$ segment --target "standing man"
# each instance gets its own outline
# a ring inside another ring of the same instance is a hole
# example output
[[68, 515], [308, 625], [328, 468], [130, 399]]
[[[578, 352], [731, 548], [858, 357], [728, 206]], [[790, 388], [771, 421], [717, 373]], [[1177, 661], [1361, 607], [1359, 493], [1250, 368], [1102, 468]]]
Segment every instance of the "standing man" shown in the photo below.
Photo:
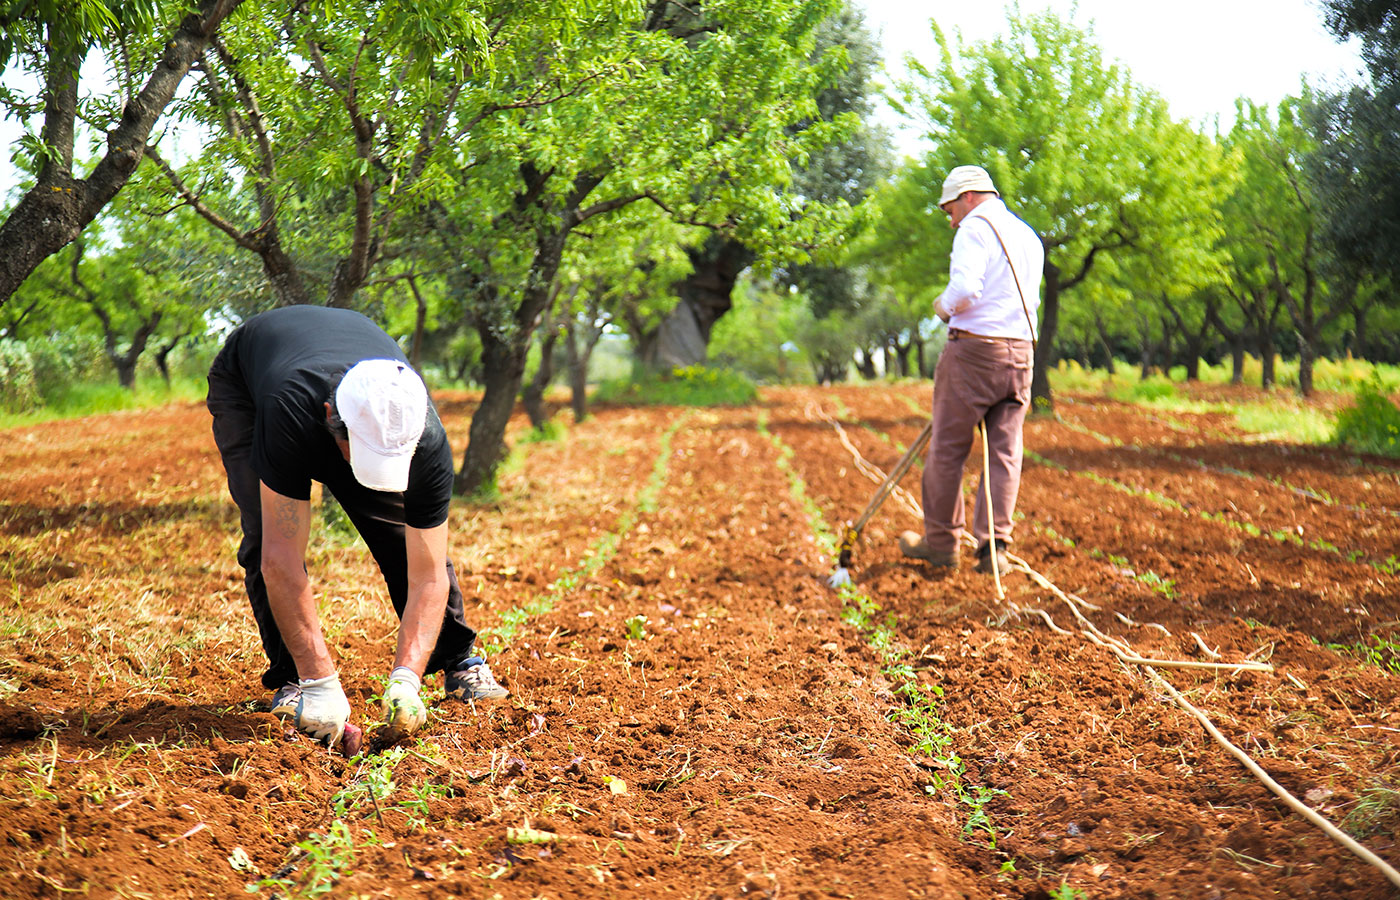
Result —
[[423, 726], [428, 714], [420, 695], [422, 675], [442, 670], [448, 695], [466, 701], [507, 697], [482, 658], [471, 653], [476, 634], [465, 622], [462, 595], [447, 555], [447, 521], [454, 473], [451, 447], [425, 386], [394, 340], [368, 318], [352, 310], [293, 305], [256, 315], [234, 330], [211, 366], [207, 402], [232, 497], [239, 508], [243, 535], [238, 558], [269, 666], [261, 681], [273, 693], [271, 711], [333, 747], [340, 742], [351, 710], [322, 631], [304, 561], [309, 534], [311, 481], [318, 481], [335, 496], [369, 548], [384, 577], [400, 624], [392, 674], [383, 696], [384, 717], [392, 733], [403, 736]]
[[984, 422], [990, 462], [988, 470], [995, 522], [989, 528], [984, 486], [978, 484], [973, 530], [978, 543], [976, 571], [992, 572], [991, 553], [996, 552], [998, 571], [1005, 571], [1023, 459], [1022, 426], [1030, 401], [1040, 282], [1045, 252], [1036, 232], [1006, 208], [986, 171], [979, 166], [958, 166], [950, 171], [943, 184], [939, 205], [955, 228], [948, 286], [935, 302], [934, 311], [948, 326], [948, 340], [935, 369], [932, 432], [922, 482], [924, 533], [904, 532], [898, 540], [903, 555], [923, 560], [942, 573], [956, 569], [958, 543], [965, 525], [962, 474], [978, 423]]

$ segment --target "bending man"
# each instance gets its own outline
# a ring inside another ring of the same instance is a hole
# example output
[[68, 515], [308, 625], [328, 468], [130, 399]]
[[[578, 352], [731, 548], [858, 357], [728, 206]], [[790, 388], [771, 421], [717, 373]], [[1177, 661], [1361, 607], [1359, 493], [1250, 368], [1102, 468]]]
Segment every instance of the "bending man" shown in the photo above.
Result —
[[383, 699], [386, 722], [399, 734], [411, 733], [427, 720], [420, 693], [422, 675], [444, 670], [447, 695], [466, 700], [500, 699], [507, 695], [482, 658], [471, 654], [476, 634], [465, 622], [462, 595], [447, 555], [447, 522], [453, 479], [453, 456], [445, 432], [425, 386], [393, 339], [368, 318], [350, 310], [295, 305], [255, 315], [233, 331], [211, 367], [207, 402], [232, 497], [239, 507], [243, 536], [237, 555], [269, 665], [261, 681], [273, 694], [271, 711], [332, 746], [340, 742], [351, 710], [322, 631], [304, 561], [309, 534], [311, 481], [319, 481], [337, 499], [370, 550], [385, 579], [400, 625], [392, 673]]
[[933, 426], [922, 482], [924, 533], [904, 532], [898, 542], [903, 555], [924, 560], [943, 573], [958, 567], [958, 543], [965, 526], [962, 474], [978, 422], [984, 422], [989, 454], [989, 471], [994, 520], [989, 528], [984, 486], [977, 487], [973, 529], [978, 545], [977, 571], [992, 572], [991, 553], [996, 549], [998, 571], [1005, 571], [1022, 466], [1022, 428], [1030, 399], [1040, 282], [1045, 249], [1034, 231], [1006, 208], [986, 171], [978, 166], [958, 166], [945, 178], [939, 204], [955, 230], [948, 286], [935, 302], [934, 311], [948, 326], [948, 340], [934, 371]]

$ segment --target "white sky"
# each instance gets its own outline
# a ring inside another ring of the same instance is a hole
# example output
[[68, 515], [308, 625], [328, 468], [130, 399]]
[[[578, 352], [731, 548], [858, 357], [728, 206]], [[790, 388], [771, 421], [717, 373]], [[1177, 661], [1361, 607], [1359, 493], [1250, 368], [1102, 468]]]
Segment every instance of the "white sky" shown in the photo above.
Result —
[[[1272, 104], [1299, 91], [1304, 78], [1315, 87], [1327, 88], [1358, 80], [1362, 67], [1356, 42], [1340, 45], [1325, 28], [1317, 0], [1175, 0], [1149, 3], [1138, 0], [1079, 0], [1076, 7], [1071, 0], [1020, 0], [1022, 13], [1051, 9], [1082, 27], [1091, 24], [1106, 58], [1124, 64], [1137, 84], [1155, 89], [1166, 98], [1174, 116], [1202, 124], [1218, 115], [1223, 130], [1232, 124], [1235, 98], [1243, 96], [1260, 103]], [[867, 27], [880, 38], [891, 77], [904, 76], [903, 58], [911, 53], [926, 64], [937, 63], [937, 53], [929, 23], [932, 18], [950, 36], [959, 31], [964, 42], [976, 42], [1006, 31], [1006, 7], [1002, 3], [973, 0], [852, 0], [865, 10]], [[911, 152], [913, 137], [900, 136], [901, 151]]]

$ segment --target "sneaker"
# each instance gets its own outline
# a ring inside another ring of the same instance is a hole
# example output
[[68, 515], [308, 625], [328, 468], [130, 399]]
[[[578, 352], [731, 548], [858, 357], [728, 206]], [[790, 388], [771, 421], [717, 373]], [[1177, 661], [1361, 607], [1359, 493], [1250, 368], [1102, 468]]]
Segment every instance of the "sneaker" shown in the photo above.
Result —
[[[989, 543], [983, 543], [977, 550], [978, 561], [975, 567], [976, 572], [986, 574], [993, 574], [991, 553], [989, 549]], [[1006, 544], [1000, 540], [996, 540], [996, 570], [997, 574], [1008, 572], [1010, 568], [1010, 563], [1006, 554]]]
[[906, 557], [923, 560], [936, 568], [953, 570], [957, 568], [958, 560], [955, 552], [933, 550], [929, 548], [923, 536], [915, 532], [907, 531], [899, 535], [898, 543], [901, 553]]
[[271, 713], [285, 720], [295, 715], [301, 692], [300, 686], [294, 682], [284, 685], [275, 692], [270, 701]]
[[500, 700], [508, 696], [509, 692], [498, 683], [486, 662], [481, 657], [471, 657], [458, 664], [462, 667], [446, 673], [444, 684], [447, 696], [466, 702], [485, 700]]

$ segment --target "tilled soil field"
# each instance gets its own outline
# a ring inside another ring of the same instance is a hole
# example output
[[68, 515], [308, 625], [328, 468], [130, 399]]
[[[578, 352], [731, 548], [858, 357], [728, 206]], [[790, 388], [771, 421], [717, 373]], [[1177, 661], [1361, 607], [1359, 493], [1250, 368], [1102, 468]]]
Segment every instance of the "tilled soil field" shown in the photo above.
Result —
[[[474, 707], [442, 699], [440, 678], [426, 680], [435, 715], [423, 737], [348, 760], [286, 730], [269, 712], [257, 679], [264, 666], [234, 557], [238, 527], [201, 404], [0, 431], [0, 897], [570, 897], [1379, 898], [1400, 895], [1385, 874], [1274, 793], [1235, 753], [1391, 866], [1400, 865], [1400, 708], [1394, 651], [1400, 631], [1400, 466], [1245, 436], [1224, 415], [1163, 414], [1088, 396], [1060, 398], [1058, 418], [1031, 420], [1012, 570], [996, 581], [970, 565], [940, 580], [898, 555], [894, 536], [917, 525], [918, 466], [866, 527], [844, 592], [829, 587], [836, 540], [926, 421], [928, 385], [769, 389], [755, 407], [715, 410], [602, 408], [559, 440], [527, 444], [519, 417], [498, 503], [453, 507], [452, 557], [508, 701]], [[395, 620], [364, 546], [319, 526], [308, 565], [358, 721], [372, 723], [392, 652]], [[438, 402], [456, 447], [465, 442], [473, 398], [446, 394]], [[965, 489], [975, 489], [981, 452], [973, 448]], [[1214, 739], [1188, 703], [1236, 750]]]

